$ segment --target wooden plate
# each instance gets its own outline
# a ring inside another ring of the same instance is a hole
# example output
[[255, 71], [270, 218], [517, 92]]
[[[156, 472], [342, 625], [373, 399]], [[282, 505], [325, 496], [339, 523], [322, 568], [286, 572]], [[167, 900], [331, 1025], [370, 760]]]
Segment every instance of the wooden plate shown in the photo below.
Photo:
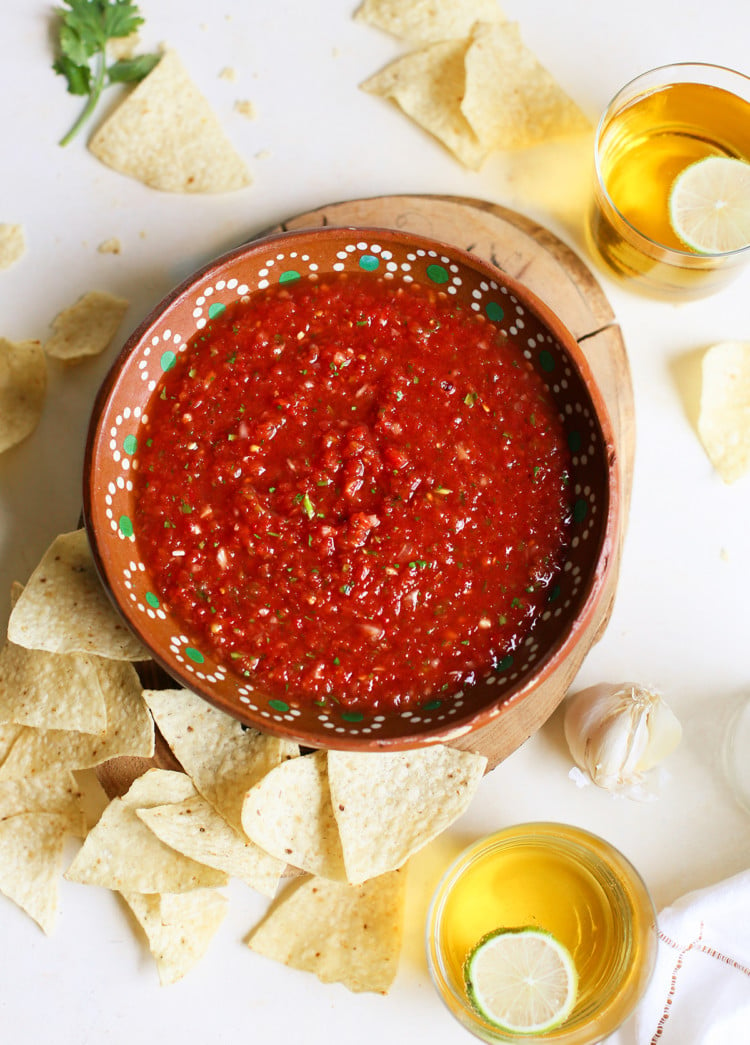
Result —
[[[456, 245], [492, 262], [504, 272], [522, 282], [558, 314], [578, 342], [591, 367], [610, 414], [621, 468], [623, 508], [607, 589], [588, 628], [567, 659], [537, 688], [534, 701], [523, 701], [490, 724], [456, 741], [454, 746], [486, 755], [491, 770], [543, 725], [562, 700], [590, 648], [606, 628], [613, 605], [630, 500], [635, 443], [634, 409], [631, 376], [623, 338], [611, 306], [594, 276], [578, 256], [548, 230], [513, 211], [484, 201], [457, 197], [404, 195], [361, 199], [336, 203], [297, 216], [268, 232], [280, 232], [328, 225], [394, 228], [421, 234]], [[179, 768], [160, 737], [154, 760], [116, 759], [98, 768], [98, 777], [109, 795], [124, 793], [131, 781], [148, 767]]]

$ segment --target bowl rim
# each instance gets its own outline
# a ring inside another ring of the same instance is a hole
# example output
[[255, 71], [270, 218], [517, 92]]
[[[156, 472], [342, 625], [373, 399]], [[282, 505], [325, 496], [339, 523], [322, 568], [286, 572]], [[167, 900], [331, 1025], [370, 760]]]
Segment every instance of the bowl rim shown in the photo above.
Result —
[[[464, 738], [506, 715], [549, 678], [558, 665], [570, 654], [591, 623], [614, 566], [622, 513], [621, 470], [613, 426], [605, 400], [582, 349], [566, 325], [539, 296], [491, 261], [449, 242], [412, 232], [373, 225], [327, 225], [287, 231], [273, 231], [244, 242], [212, 258], [184, 278], [153, 306], [125, 341], [98, 388], [90, 415], [84, 449], [82, 515], [96, 571], [112, 605], [149, 653], [152, 659], [179, 686], [189, 689], [220, 710], [264, 732], [312, 747], [346, 750], [405, 750]], [[188, 673], [183, 673], [167, 662], [149, 640], [146, 631], [130, 616], [127, 604], [119, 599], [109, 580], [93, 511], [96, 449], [103, 437], [102, 417], [126, 363], [161, 316], [182, 301], [215, 271], [249, 254], [261, 253], [273, 246], [311, 238], [335, 238], [346, 233], [435, 250], [505, 285], [549, 330], [562, 347], [591, 400], [606, 459], [606, 521], [601, 528], [593, 569], [577, 612], [548, 649], [536, 659], [533, 669], [500, 697], [419, 732], [392, 736], [330, 735], [295, 728], [284, 722], [262, 720], [262, 724], [216, 695]]]

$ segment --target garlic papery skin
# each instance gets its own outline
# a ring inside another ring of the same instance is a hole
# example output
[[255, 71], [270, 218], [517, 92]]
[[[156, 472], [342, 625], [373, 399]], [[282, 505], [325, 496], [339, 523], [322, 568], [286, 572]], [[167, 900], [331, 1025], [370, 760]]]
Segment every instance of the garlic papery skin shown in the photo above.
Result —
[[635, 683], [612, 684], [602, 683], [580, 691], [568, 699], [564, 717], [565, 737], [576, 765], [598, 786], [611, 791], [621, 791], [641, 785], [645, 774], [657, 765], [679, 745], [683, 729], [674, 714], [658, 692]]

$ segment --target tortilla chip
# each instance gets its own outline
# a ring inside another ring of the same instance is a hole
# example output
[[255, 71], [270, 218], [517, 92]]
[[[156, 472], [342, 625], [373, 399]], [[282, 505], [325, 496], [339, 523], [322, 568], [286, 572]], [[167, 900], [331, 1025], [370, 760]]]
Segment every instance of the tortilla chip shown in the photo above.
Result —
[[465, 811], [483, 776], [487, 761], [484, 756], [437, 745], [410, 751], [388, 752], [358, 752], [330, 751], [328, 755], [329, 782], [334, 814], [338, 823], [347, 874], [350, 883], [358, 883], [402, 866], [410, 856], [440, 834]]
[[285, 860], [277, 859], [237, 833], [202, 796], [195, 792], [190, 796], [176, 803], [137, 810], [140, 818], [163, 843], [198, 862], [224, 872], [231, 877], [242, 880], [252, 888], [266, 896], [273, 897], [286, 864]]
[[0, 767], [2, 767], [19, 736], [24, 732], [24, 727], [14, 724], [10, 724], [0, 723]]
[[29, 580], [11, 613], [8, 628], [8, 639], [16, 645], [56, 653], [87, 653], [115, 660], [137, 661], [150, 659], [147, 651], [130, 631], [110, 602], [100, 582], [84, 528], [57, 537], [47, 550]]
[[424, 44], [467, 37], [474, 23], [478, 21], [504, 21], [505, 17], [496, 0], [365, 0], [354, 14], [355, 20], [369, 24], [413, 44]]
[[470, 44], [465, 54], [465, 91], [460, 108], [483, 148], [508, 150], [528, 147], [550, 139], [590, 131], [591, 123], [522, 41], [517, 22], [477, 24], [473, 29]]
[[49, 773], [29, 779], [0, 781], [0, 822], [12, 816], [29, 813], [50, 813], [63, 817], [67, 824], [66, 831], [80, 838], [85, 837], [86, 831], [85, 817], [81, 803], [82, 794], [71, 772], [67, 770]]
[[179, 802], [193, 794], [193, 785], [183, 773], [153, 768], [135, 781], [126, 795], [112, 800], [105, 809], [99, 821], [89, 833], [82, 847], [65, 875], [68, 880], [112, 889], [127, 893], [180, 893], [195, 889], [225, 885], [228, 881], [227, 875], [178, 853], [158, 839], [139, 817], [137, 810], [173, 802]]
[[750, 469], [750, 342], [730, 341], [717, 344], [708, 349], [702, 360], [702, 385], [698, 429], [701, 440], [711, 462], [725, 483], [732, 483], [744, 476]]
[[432, 44], [397, 59], [377, 74], [361, 84], [362, 89], [370, 93], [393, 100], [406, 114], [450, 149], [466, 167], [476, 169], [481, 165], [489, 150], [478, 138], [462, 111], [461, 103], [464, 93], [465, 76], [464, 61], [468, 45], [467, 39]]
[[238, 189], [250, 183], [250, 177], [245, 164], [225, 134], [213, 110], [194, 84], [174, 51], [167, 51], [156, 66], [128, 96], [92, 137], [88, 147], [98, 159], [118, 171], [159, 190], [183, 193], [219, 193]]
[[58, 909], [58, 885], [68, 824], [66, 814], [28, 812], [8, 817], [0, 822], [0, 891], [20, 907], [48, 934], [53, 931]]
[[26, 248], [24, 230], [23, 226], [19, 224], [1, 223], [0, 228], [0, 270], [8, 268], [23, 256]]
[[111, 343], [129, 306], [129, 302], [106, 292], [92, 291], [85, 294], [71, 306], [59, 313], [52, 323], [53, 333], [43, 346], [47, 355], [70, 363], [75, 363], [86, 357], [97, 355], [104, 351]]
[[89, 656], [76, 654], [64, 655], [29, 649], [7, 642], [0, 652], [0, 721], [32, 726], [37, 728], [71, 730], [92, 733], [103, 733], [106, 727], [106, 708], [95, 666]]
[[227, 913], [228, 902], [224, 896], [212, 889], [196, 889], [189, 893], [175, 894], [148, 894], [124, 893], [123, 897], [146, 934], [150, 949], [156, 961], [161, 985], [169, 985], [178, 981], [196, 964], [206, 951], [216, 931]]
[[155, 744], [153, 722], [143, 699], [139, 677], [134, 668], [129, 663], [94, 659], [98, 683], [103, 695], [108, 726], [103, 734], [93, 734], [64, 730], [45, 730], [19, 726], [19, 732], [4, 760], [0, 764], [0, 780], [36, 776], [58, 767], [77, 769], [89, 768], [118, 755], [153, 756]]
[[232, 827], [242, 833], [242, 806], [247, 791], [278, 764], [299, 754], [299, 745], [266, 735], [245, 727], [237, 720], [212, 706], [189, 690], [145, 690], [144, 696], [160, 731], [176, 758], [202, 795]]
[[326, 751], [318, 751], [287, 761], [273, 769], [247, 793], [242, 812], [242, 826], [247, 836], [263, 849], [299, 869], [331, 880], [346, 881], [346, 875], [337, 823], [334, 816], [328, 782], [327, 755]]
[[315, 973], [323, 983], [339, 982], [354, 992], [370, 991], [386, 994], [396, 976], [402, 939], [405, 884], [405, 872], [394, 872], [356, 886], [310, 878], [287, 890], [249, 937], [247, 943], [252, 950], [297, 969]]
[[30, 340], [16, 343], [0, 337], [0, 453], [19, 443], [34, 431], [41, 416], [47, 389], [47, 366], [44, 353], [39, 342]]

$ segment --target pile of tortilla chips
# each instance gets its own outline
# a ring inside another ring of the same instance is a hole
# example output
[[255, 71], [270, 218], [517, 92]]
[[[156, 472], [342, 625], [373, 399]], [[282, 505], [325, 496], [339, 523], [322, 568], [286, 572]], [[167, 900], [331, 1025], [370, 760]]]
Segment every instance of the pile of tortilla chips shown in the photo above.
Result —
[[[444, 830], [466, 809], [486, 769], [486, 758], [439, 745], [400, 753], [302, 752], [297, 744], [252, 730], [184, 689], [144, 689], [134, 665], [148, 654], [116, 614], [98, 580], [85, 531], [79, 530], [56, 537], [24, 587], [16, 585], [6, 644], [0, 654], [0, 890], [29, 913], [47, 933], [54, 927], [65, 840], [68, 835], [84, 840], [63, 876], [70, 881], [112, 889], [120, 894], [147, 938], [162, 984], [175, 983], [205, 952], [229, 908], [222, 888], [235, 878], [271, 901], [266, 915], [246, 939], [252, 950], [356, 991], [387, 992], [397, 972], [402, 933], [406, 867], [411, 856]], [[74, 772], [130, 755], [141, 760], [124, 793], [112, 798], [98, 821], [87, 833]], [[170, 748], [179, 771], [154, 765], [155, 725]]]
[[361, 84], [366, 91], [392, 100], [410, 117], [449, 148], [464, 165], [476, 170], [493, 151], [524, 148], [555, 138], [590, 131], [592, 124], [522, 41], [518, 24], [507, 20], [494, 0], [364, 0], [354, 17], [400, 37], [416, 47]]

